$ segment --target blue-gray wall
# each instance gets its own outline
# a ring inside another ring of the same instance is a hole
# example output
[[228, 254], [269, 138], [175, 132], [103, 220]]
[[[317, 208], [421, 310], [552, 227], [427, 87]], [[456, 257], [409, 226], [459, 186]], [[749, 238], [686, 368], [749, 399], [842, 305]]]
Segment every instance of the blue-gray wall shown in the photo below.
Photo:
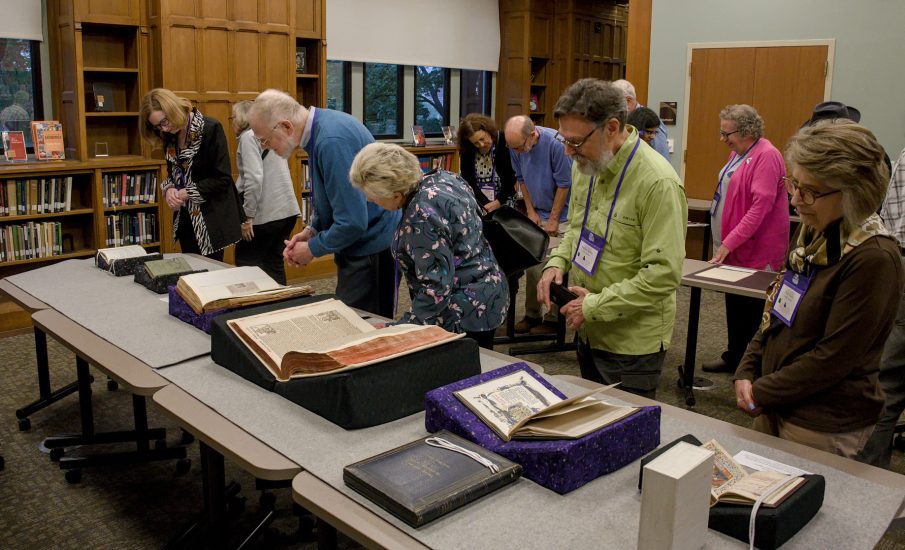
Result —
[[657, 107], [661, 101], [676, 101], [680, 111], [676, 126], [668, 126], [670, 138], [675, 139], [674, 167], [680, 171], [683, 146], [682, 139], [685, 96], [687, 49], [689, 43], [763, 41], [816, 39], [835, 39], [835, 58], [830, 98], [857, 106], [862, 114], [862, 123], [873, 130], [891, 158], [896, 159], [905, 145], [905, 13], [905, 0], [653, 0], [652, 11], [650, 68], [648, 104]]

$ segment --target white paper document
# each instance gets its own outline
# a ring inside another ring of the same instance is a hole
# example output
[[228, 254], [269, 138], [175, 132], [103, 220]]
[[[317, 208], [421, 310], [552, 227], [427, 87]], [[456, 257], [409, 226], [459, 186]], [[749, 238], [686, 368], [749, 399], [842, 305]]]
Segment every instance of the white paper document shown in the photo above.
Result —
[[734, 456], [735, 460], [742, 465], [748, 468], [760, 471], [769, 471], [796, 476], [811, 475], [811, 473], [792, 466], [781, 463], [768, 458], [745, 451], [741, 451]]
[[737, 282], [755, 273], [755, 270], [730, 266], [718, 266], [693, 274], [694, 276], [698, 277], [730, 282]]

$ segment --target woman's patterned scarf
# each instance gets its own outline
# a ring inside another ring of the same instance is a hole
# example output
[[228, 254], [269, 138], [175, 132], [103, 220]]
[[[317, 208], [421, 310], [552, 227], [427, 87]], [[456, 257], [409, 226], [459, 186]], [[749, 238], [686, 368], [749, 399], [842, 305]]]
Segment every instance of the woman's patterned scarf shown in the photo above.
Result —
[[854, 226], [844, 219], [830, 224], [822, 234], [807, 225], [801, 224], [795, 236], [793, 245], [791, 246], [785, 268], [778, 273], [767, 289], [766, 303], [760, 327], [761, 332], [766, 331], [772, 321], [770, 313], [774, 300], [783, 280], [786, 270], [790, 268], [799, 273], [809, 275], [812, 269], [833, 265], [865, 241], [875, 236], [882, 236], [893, 238], [877, 214], [873, 213], [858, 226]]
[[[204, 126], [204, 116], [194, 107], [191, 113], [191, 118], [186, 139], [186, 146], [177, 153], [176, 142], [168, 143], [166, 149], [166, 159], [171, 167], [170, 183], [178, 189], [186, 189], [188, 193], [188, 199], [183, 207], [187, 209], [194, 233], [202, 255], [207, 255], [214, 252], [205, 223], [201, 214], [201, 205], [204, 201], [197, 189], [196, 184], [192, 176], [192, 167], [194, 157], [200, 148]], [[178, 233], [179, 217], [178, 212], [173, 218], [173, 235], [175, 240]]]

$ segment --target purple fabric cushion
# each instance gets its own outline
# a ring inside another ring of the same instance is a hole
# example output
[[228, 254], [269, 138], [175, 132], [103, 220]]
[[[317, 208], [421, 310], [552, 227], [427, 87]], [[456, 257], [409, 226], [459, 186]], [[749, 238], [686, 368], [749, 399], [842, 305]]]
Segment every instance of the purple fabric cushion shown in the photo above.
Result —
[[512, 440], [506, 443], [457, 398], [452, 392], [519, 370], [524, 370], [556, 394], [565, 398], [563, 394], [524, 363], [515, 363], [432, 390], [425, 395], [425, 425], [428, 432], [434, 432], [445, 429], [476, 443], [523, 466], [525, 477], [560, 494], [564, 494], [576, 489], [598, 477], [616, 470], [634, 461], [657, 447], [660, 440], [660, 406], [642, 407], [639, 412], [576, 440]]
[[213, 319], [218, 316], [236, 309], [226, 309], [214, 312], [198, 314], [190, 307], [178, 293], [175, 286], [168, 286], [169, 306], [169, 314], [187, 323], [192, 325], [210, 335]]

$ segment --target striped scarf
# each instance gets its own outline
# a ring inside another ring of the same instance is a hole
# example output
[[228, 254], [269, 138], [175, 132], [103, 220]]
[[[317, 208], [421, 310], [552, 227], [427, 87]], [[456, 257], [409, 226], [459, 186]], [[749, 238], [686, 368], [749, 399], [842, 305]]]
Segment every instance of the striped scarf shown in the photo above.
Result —
[[[166, 148], [166, 159], [171, 168], [170, 181], [178, 189], [185, 188], [189, 196], [183, 207], [187, 209], [195, 237], [202, 255], [208, 255], [214, 252], [205, 222], [201, 212], [201, 205], [204, 201], [198, 190], [192, 175], [193, 160], [200, 148], [202, 140], [204, 125], [204, 116], [194, 107], [191, 113], [191, 119], [186, 140], [186, 147], [177, 152], [175, 143], [170, 143]], [[176, 213], [173, 220], [173, 235], [175, 239], [178, 234], [179, 219], [180, 215]]]

